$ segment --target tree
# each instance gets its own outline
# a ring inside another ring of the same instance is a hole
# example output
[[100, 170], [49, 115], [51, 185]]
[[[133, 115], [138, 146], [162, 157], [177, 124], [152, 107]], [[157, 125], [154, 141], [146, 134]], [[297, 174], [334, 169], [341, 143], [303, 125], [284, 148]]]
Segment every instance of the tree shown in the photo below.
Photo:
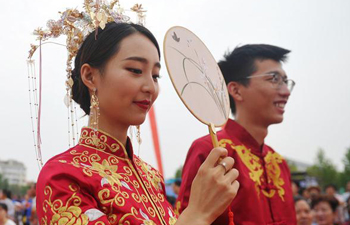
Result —
[[4, 178], [2, 174], [0, 174], [0, 189], [8, 189], [9, 188], [9, 184], [7, 179]]
[[340, 175], [340, 183], [341, 187], [345, 187], [346, 184], [349, 180], [350, 182], [350, 147], [349, 147], [346, 152], [344, 157], [342, 161], [343, 161], [344, 166], [344, 170]]
[[285, 159], [289, 168], [291, 173], [295, 172], [299, 172], [297, 167], [294, 162], [290, 161], [292, 160]]
[[321, 187], [323, 188], [328, 184], [334, 184], [338, 186], [340, 185], [339, 179], [340, 175], [337, 170], [335, 166], [330, 159], [326, 158], [325, 153], [323, 149], [319, 149], [317, 153], [316, 160], [315, 164], [307, 169], [308, 174], [316, 177]]
[[176, 171], [175, 176], [176, 179], [181, 179], [182, 175], [182, 172], [183, 166], [179, 167]]

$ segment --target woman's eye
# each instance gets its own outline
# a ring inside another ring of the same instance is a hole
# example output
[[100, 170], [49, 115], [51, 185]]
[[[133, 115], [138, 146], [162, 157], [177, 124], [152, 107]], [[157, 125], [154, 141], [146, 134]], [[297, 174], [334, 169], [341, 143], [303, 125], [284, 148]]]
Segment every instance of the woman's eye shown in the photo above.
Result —
[[142, 74], [142, 70], [133, 68], [127, 68], [127, 70], [133, 73], [138, 74]]
[[153, 78], [155, 81], [159, 81], [157, 80], [161, 78], [161, 76], [159, 75], [153, 75]]

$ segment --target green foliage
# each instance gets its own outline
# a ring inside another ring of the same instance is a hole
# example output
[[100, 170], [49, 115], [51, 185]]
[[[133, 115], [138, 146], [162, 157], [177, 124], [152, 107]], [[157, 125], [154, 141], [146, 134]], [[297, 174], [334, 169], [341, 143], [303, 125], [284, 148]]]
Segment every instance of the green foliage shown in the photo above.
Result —
[[182, 166], [178, 168], [175, 173], [175, 178], [177, 179], [181, 179], [182, 175], [182, 172], [183, 166]]
[[11, 185], [9, 184], [7, 179], [4, 178], [2, 174], [0, 174], [0, 189], [6, 189], [11, 191], [13, 197], [15, 195], [20, 196], [24, 196], [29, 188], [30, 188], [30, 185], [18, 186], [20, 185]]
[[345, 186], [348, 181], [350, 181], [350, 147], [349, 147], [346, 152], [344, 157], [342, 161], [343, 161], [344, 166], [344, 170], [340, 175], [341, 179], [340, 182], [342, 187], [346, 187]]
[[291, 161], [287, 159], [286, 160], [286, 161], [290, 170], [291, 173], [296, 172], [298, 172], [298, 169], [296, 165]]
[[0, 189], [9, 189], [9, 185], [8, 180], [4, 178], [2, 174], [0, 174]]
[[333, 164], [331, 160], [327, 158], [323, 149], [319, 149], [317, 153], [315, 164], [307, 169], [307, 173], [312, 176], [316, 177], [318, 181], [321, 188], [323, 188], [328, 184], [334, 184], [338, 186], [339, 188], [341, 185], [341, 180], [342, 176], [340, 174], [337, 170], [335, 165]]

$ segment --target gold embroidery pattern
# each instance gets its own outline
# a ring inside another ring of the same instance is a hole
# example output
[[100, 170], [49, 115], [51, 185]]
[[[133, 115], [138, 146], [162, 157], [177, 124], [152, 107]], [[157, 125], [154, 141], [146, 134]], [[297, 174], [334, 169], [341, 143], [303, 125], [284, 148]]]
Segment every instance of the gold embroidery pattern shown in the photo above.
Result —
[[175, 225], [175, 224], [177, 220], [171, 208], [168, 208], [169, 221], [169, 225]]
[[[130, 190], [131, 197], [137, 202], [142, 204], [148, 215], [155, 219], [156, 213], [152, 207], [147, 207], [145, 203], [149, 202], [148, 197], [144, 194], [140, 193], [139, 190], [141, 187], [137, 181], [130, 178], [134, 176], [131, 168], [127, 166], [118, 169], [118, 164], [124, 159], [111, 155], [106, 159], [102, 159], [97, 153], [89, 154], [89, 151], [83, 151], [81, 152], [73, 149], [69, 153], [74, 156], [73, 160], [70, 164], [78, 168], [82, 168], [83, 172], [90, 177], [94, 174], [98, 174], [101, 178], [101, 182], [102, 188], [107, 182], [112, 186], [103, 188], [98, 193], [98, 198], [102, 205], [101, 210], [108, 216], [108, 220], [112, 223], [117, 222], [117, 216], [114, 211], [114, 205], [122, 208], [129, 197], [128, 193]], [[127, 191], [121, 191], [123, 187], [129, 190]], [[153, 195], [152, 198], [154, 200]]]
[[[259, 196], [261, 191], [266, 197], [271, 198], [275, 195], [277, 188], [279, 197], [284, 201], [284, 197], [285, 192], [282, 186], [285, 183], [281, 177], [281, 172], [279, 164], [283, 162], [283, 158], [277, 153], [268, 152], [264, 159], [266, 168], [266, 173], [268, 178], [268, 182], [264, 181], [263, 175], [264, 171], [259, 157], [251, 153], [251, 150], [247, 148], [243, 145], [236, 145], [229, 139], [223, 139], [219, 141], [219, 145], [226, 148], [228, 146], [235, 150], [244, 164], [249, 170], [249, 176], [251, 180], [255, 183], [255, 188]], [[267, 191], [262, 186], [267, 185], [275, 187]]]
[[[135, 157], [135, 164], [139, 167], [140, 167], [143, 173], [143, 177], [146, 177], [146, 181], [147, 179], [150, 185], [151, 184], [157, 191], [160, 189], [162, 180], [161, 176], [158, 171], [154, 170], [151, 166], [140, 159], [139, 159]], [[150, 188], [150, 187], [148, 184], [148, 188]]]
[[[285, 190], [281, 187], [283, 186], [285, 182], [284, 181], [281, 177], [281, 171], [279, 166], [283, 161], [283, 160], [282, 156], [275, 152], [274, 153], [270, 152], [268, 152], [264, 159], [266, 163], [266, 167], [268, 178], [269, 179], [268, 183], [272, 183], [277, 189], [278, 190], [278, 194], [284, 202], [284, 198]], [[275, 192], [275, 190], [271, 190], [270, 194], [273, 195], [272, 192]]]
[[114, 143], [110, 145], [107, 142], [108, 138], [106, 135], [99, 131], [99, 141], [96, 141], [94, 136], [95, 132], [96, 131], [92, 130], [83, 129], [81, 135], [81, 137], [79, 141], [79, 144], [85, 144], [96, 147], [97, 148], [102, 151], [104, 151], [108, 148], [111, 152], [115, 152], [120, 149], [120, 147], [118, 143]]
[[[86, 148], [79, 148], [73, 149], [69, 152], [73, 160], [61, 160], [60, 163], [70, 164], [76, 168], [81, 169], [83, 173], [89, 177], [100, 179], [100, 189], [96, 190], [95, 196], [101, 204], [99, 210], [105, 214], [111, 224], [135, 224], [135, 219], [140, 220], [140, 224], [149, 225], [155, 225], [156, 217], [164, 224], [168, 224], [164, 221], [168, 220], [171, 225], [177, 218], [166, 215], [163, 204], [166, 202], [164, 197], [161, 182], [164, 182], [160, 173], [136, 157], [134, 161], [135, 167], [131, 161], [123, 154], [119, 156], [110, 153], [123, 148], [121, 144], [114, 139], [113, 140], [106, 134], [102, 132], [99, 133], [99, 141], [96, 145], [93, 140], [93, 132], [88, 129], [83, 129], [80, 141], [79, 142], [81, 147], [88, 147]], [[125, 208], [127, 202], [134, 202], [141, 205]], [[120, 218], [120, 209], [129, 213], [125, 214]], [[133, 201], [128, 200], [131, 197]]]
[[181, 205], [181, 201], [177, 201], [175, 206], [175, 210], [174, 211], [175, 215], [179, 216], [180, 214]]
[[[68, 186], [72, 193], [71, 197], [67, 200], [65, 204], [59, 199], [57, 199], [52, 202], [51, 198], [53, 193], [52, 189], [49, 185], [45, 187], [44, 193], [47, 198], [44, 202], [43, 207], [43, 211], [47, 214], [50, 209], [53, 214], [52, 218], [49, 225], [68, 225], [72, 224], [81, 225], [87, 225], [89, 221], [88, 216], [82, 213], [80, 206], [81, 202], [81, 198], [76, 194], [79, 192], [79, 188], [76, 184], [72, 184]], [[47, 225], [47, 216], [45, 215], [42, 219], [42, 224]]]
[[121, 187], [122, 183], [121, 185], [120, 179], [122, 179], [122, 176], [117, 173], [118, 167], [117, 165], [112, 165], [105, 159], [104, 159], [101, 164], [97, 162], [92, 162], [92, 167], [91, 169], [98, 172], [100, 176], [106, 179], [107, 179], [108, 183], [112, 186], [115, 184]]
[[156, 206], [158, 210], [162, 217], [166, 217], [166, 212], [164, 208], [162, 203], [166, 202], [165, 201], [164, 195], [163, 193], [164, 191], [161, 184], [163, 181], [162, 177], [159, 172], [139, 158], [135, 157], [134, 161], [139, 172], [141, 176], [145, 182], [144, 183], [153, 201], [157, 206]]
[[154, 221], [150, 220], [148, 216], [140, 209], [139, 208], [139, 213], [134, 206], [133, 208], [132, 206], [131, 211], [131, 212], [126, 214], [120, 219], [119, 224], [134, 224], [126, 219], [131, 216], [132, 217], [140, 221], [142, 221], [143, 225], [157, 225]]

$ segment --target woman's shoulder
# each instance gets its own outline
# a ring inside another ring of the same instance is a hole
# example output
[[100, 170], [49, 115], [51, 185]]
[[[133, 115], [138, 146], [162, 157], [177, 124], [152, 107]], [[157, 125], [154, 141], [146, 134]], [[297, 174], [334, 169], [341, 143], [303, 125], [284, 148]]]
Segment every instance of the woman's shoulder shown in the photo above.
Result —
[[42, 181], [54, 180], [59, 178], [60, 177], [76, 177], [81, 173], [81, 169], [73, 162], [77, 161], [74, 158], [82, 154], [79, 149], [80, 148], [73, 147], [64, 152], [61, 153], [55, 156], [54, 156], [47, 161], [41, 170], [38, 179], [38, 184]]

